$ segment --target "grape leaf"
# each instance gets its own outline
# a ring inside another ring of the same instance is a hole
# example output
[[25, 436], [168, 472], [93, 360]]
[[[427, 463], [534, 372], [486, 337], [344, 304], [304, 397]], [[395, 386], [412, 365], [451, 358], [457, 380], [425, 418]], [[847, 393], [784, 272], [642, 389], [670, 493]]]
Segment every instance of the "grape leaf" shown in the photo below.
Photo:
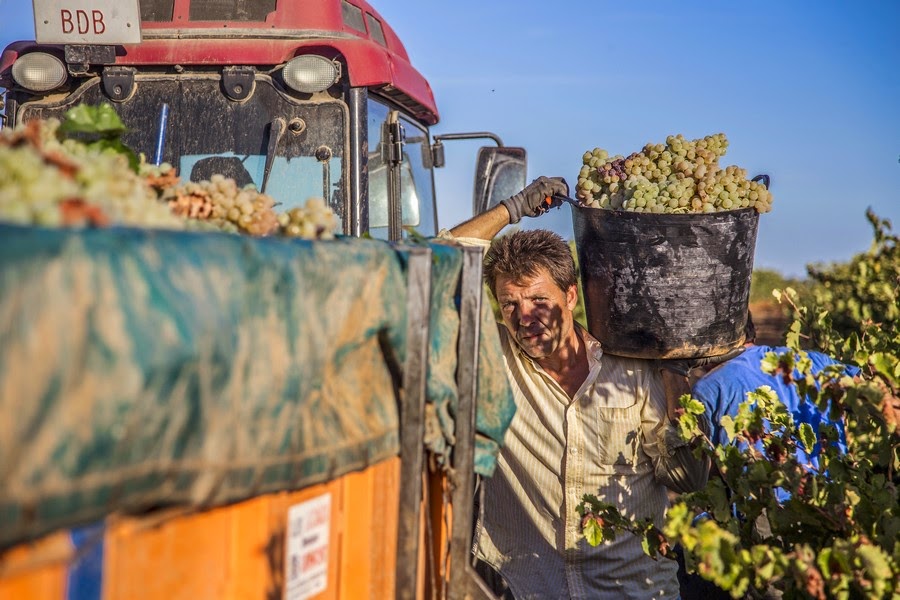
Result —
[[730, 415], [724, 415], [720, 420], [720, 425], [723, 430], [726, 434], [729, 441], [733, 441], [736, 436], [738, 430], [737, 429], [735, 421]]
[[801, 335], [800, 328], [800, 324], [795, 321], [790, 327], [789, 332], [785, 335], [786, 343], [789, 347], [795, 348], [800, 346], [800, 339]]
[[871, 584], [873, 593], [872, 597], [882, 597], [887, 589], [888, 581], [891, 576], [891, 568], [889, 560], [885, 552], [880, 548], [873, 545], [862, 544], [855, 549], [866, 573], [871, 579]]
[[680, 398], [680, 403], [687, 414], [700, 415], [706, 411], [703, 403], [687, 395], [685, 395]]
[[127, 146], [119, 139], [103, 138], [97, 141], [86, 143], [87, 146], [95, 150], [102, 152], [110, 151], [125, 156], [128, 161], [130, 167], [133, 171], [137, 172], [139, 168], [140, 160], [137, 154]]
[[877, 352], [869, 355], [869, 362], [876, 371], [889, 380], [893, 380], [897, 375], [900, 364], [894, 356], [881, 352]]
[[761, 361], [761, 368], [764, 373], [773, 374], [778, 370], [780, 359], [779, 355], [774, 352], [767, 352]]
[[117, 137], [126, 131], [124, 124], [111, 105], [105, 103], [95, 106], [83, 104], [74, 107], [67, 112], [63, 121], [60, 126], [60, 131], [67, 134], [76, 133], [94, 134], [104, 137]]
[[816, 436], [812, 426], [808, 423], [802, 423], [799, 428], [799, 436], [802, 443], [807, 454], [812, 454], [814, 448], [816, 443]]
[[583, 530], [583, 533], [588, 543], [592, 546], [597, 546], [602, 543], [604, 538], [603, 533], [603, 529], [595, 519], [586, 519]]

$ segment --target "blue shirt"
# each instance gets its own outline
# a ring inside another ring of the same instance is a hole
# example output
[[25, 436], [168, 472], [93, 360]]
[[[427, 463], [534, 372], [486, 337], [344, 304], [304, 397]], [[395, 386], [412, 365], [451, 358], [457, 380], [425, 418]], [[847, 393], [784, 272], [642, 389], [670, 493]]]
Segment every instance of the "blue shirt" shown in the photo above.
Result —
[[[796, 426], [806, 422], [812, 427], [818, 439], [819, 428], [824, 423], [834, 426], [838, 432], [838, 445], [842, 453], [846, 451], [844, 427], [842, 420], [835, 421], [830, 418], [827, 411], [820, 411], [814, 403], [801, 398], [795, 384], [784, 384], [782, 377], [764, 373], [761, 369], [761, 362], [766, 353], [773, 352], [780, 355], [791, 351], [786, 347], [774, 347], [757, 345], [748, 347], [741, 355], [726, 362], [702, 377], [693, 387], [693, 396], [703, 403], [711, 426], [711, 441], [717, 445], [725, 445], [729, 443], [727, 435], [721, 424], [722, 417], [728, 415], [732, 417], [737, 416], [739, 405], [747, 399], [747, 394], [764, 385], [771, 387], [792, 415]], [[841, 363], [820, 352], [808, 351], [808, 356], [812, 364], [812, 374], [818, 373], [827, 366]], [[820, 450], [818, 441], [810, 457], [798, 445], [797, 458], [802, 463], [817, 466], [816, 457]], [[843, 370], [847, 375], [854, 376], [860, 373], [859, 368], [845, 365]], [[795, 377], [800, 376], [795, 369]]]

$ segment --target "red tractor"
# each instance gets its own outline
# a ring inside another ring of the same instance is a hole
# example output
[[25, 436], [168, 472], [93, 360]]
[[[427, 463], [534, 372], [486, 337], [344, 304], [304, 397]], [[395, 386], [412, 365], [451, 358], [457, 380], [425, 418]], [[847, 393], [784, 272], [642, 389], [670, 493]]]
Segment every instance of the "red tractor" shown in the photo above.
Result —
[[166, 162], [176, 167], [181, 178], [198, 181], [218, 172], [273, 196], [285, 211], [312, 196], [324, 197], [341, 220], [344, 234], [397, 240], [410, 228], [427, 237], [438, 230], [433, 168], [444, 166], [442, 139], [492, 138], [498, 146], [481, 148], [476, 169], [473, 211], [478, 211], [525, 186], [525, 150], [503, 147], [499, 137], [489, 133], [468, 133], [431, 136], [429, 129], [440, 119], [428, 81], [412, 66], [402, 42], [377, 11], [364, 0], [317, 0], [300, 2], [283, 0], [128, 0], [34, 0], [37, 42], [15, 42], [4, 50], [0, 64], [0, 87], [6, 87], [6, 126], [40, 118], [59, 117], [77, 103], [111, 103], [129, 129], [123, 141], [153, 163]]

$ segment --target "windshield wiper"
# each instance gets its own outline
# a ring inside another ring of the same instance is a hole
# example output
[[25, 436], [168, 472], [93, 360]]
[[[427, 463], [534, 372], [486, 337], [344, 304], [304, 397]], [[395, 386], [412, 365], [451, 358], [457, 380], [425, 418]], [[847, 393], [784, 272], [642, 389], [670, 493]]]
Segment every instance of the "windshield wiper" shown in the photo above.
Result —
[[271, 122], [263, 177], [260, 188], [260, 193], [265, 193], [266, 188], [273, 164], [277, 147], [283, 135], [286, 128], [286, 124], [283, 118], [278, 117]]

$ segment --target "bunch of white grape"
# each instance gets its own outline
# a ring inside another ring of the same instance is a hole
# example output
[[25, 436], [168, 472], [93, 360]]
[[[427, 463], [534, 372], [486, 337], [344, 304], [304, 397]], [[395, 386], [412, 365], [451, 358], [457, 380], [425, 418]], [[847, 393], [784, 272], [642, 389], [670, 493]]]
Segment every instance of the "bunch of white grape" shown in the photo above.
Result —
[[158, 165], [146, 162], [145, 156], [141, 154], [138, 172], [148, 186], [156, 190], [157, 194], [161, 195], [166, 189], [177, 186], [180, 182], [176, 169], [168, 162], [163, 162]]
[[331, 239], [339, 225], [337, 217], [322, 198], [309, 198], [304, 207], [294, 208], [280, 215], [274, 210], [276, 203], [272, 197], [261, 193], [251, 184], [241, 189], [233, 179], [217, 174], [205, 181], [181, 183], [171, 164], [150, 165], [141, 157], [137, 174], [130, 166], [126, 156], [117, 152], [97, 150], [79, 141], [58, 136], [60, 121], [51, 119], [46, 121], [34, 120], [15, 128], [0, 130], [0, 221], [51, 227], [67, 227], [123, 225], [206, 231], [217, 230], [261, 236], [274, 234], [311, 239]]
[[278, 216], [281, 227], [281, 233], [286, 236], [308, 239], [332, 239], [335, 235], [335, 231], [339, 225], [338, 219], [332, 210], [321, 197], [312, 197], [307, 199], [305, 206], [293, 208]]
[[97, 151], [73, 140], [59, 141], [56, 134], [60, 122], [52, 119], [45, 121], [31, 121], [15, 128], [0, 130], [0, 220], [24, 225], [61, 226], [101, 226], [112, 224], [146, 226], [176, 229], [183, 229], [183, 222], [157, 201], [156, 195], [129, 166], [126, 158], [118, 153]]
[[216, 173], [208, 180], [197, 182], [189, 182], [165, 189], [161, 197], [169, 206], [174, 214], [190, 219], [208, 221], [226, 231], [238, 231], [257, 236], [264, 236], [274, 233], [279, 228], [278, 216], [274, 209], [275, 201], [272, 197], [261, 193], [252, 184], [240, 189], [234, 179]]
[[750, 207], [762, 213], [771, 211], [772, 196], [763, 182], [747, 180], [747, 171], [736, 166], [720, 167], [718, 161], [726, 152], [729, 142], [724, 134], [720, 133], [693, 140], [686, 140], [681, 134], [667, 136], [665, 144], [646, 144], [641, 151], [625, 156], [617, 155], [610, 158], [606, 150], [599, 148], [584, 153], [576, 187], [576, 196], [585, 206], [650, 213], [690, 213], [723, 211]]

